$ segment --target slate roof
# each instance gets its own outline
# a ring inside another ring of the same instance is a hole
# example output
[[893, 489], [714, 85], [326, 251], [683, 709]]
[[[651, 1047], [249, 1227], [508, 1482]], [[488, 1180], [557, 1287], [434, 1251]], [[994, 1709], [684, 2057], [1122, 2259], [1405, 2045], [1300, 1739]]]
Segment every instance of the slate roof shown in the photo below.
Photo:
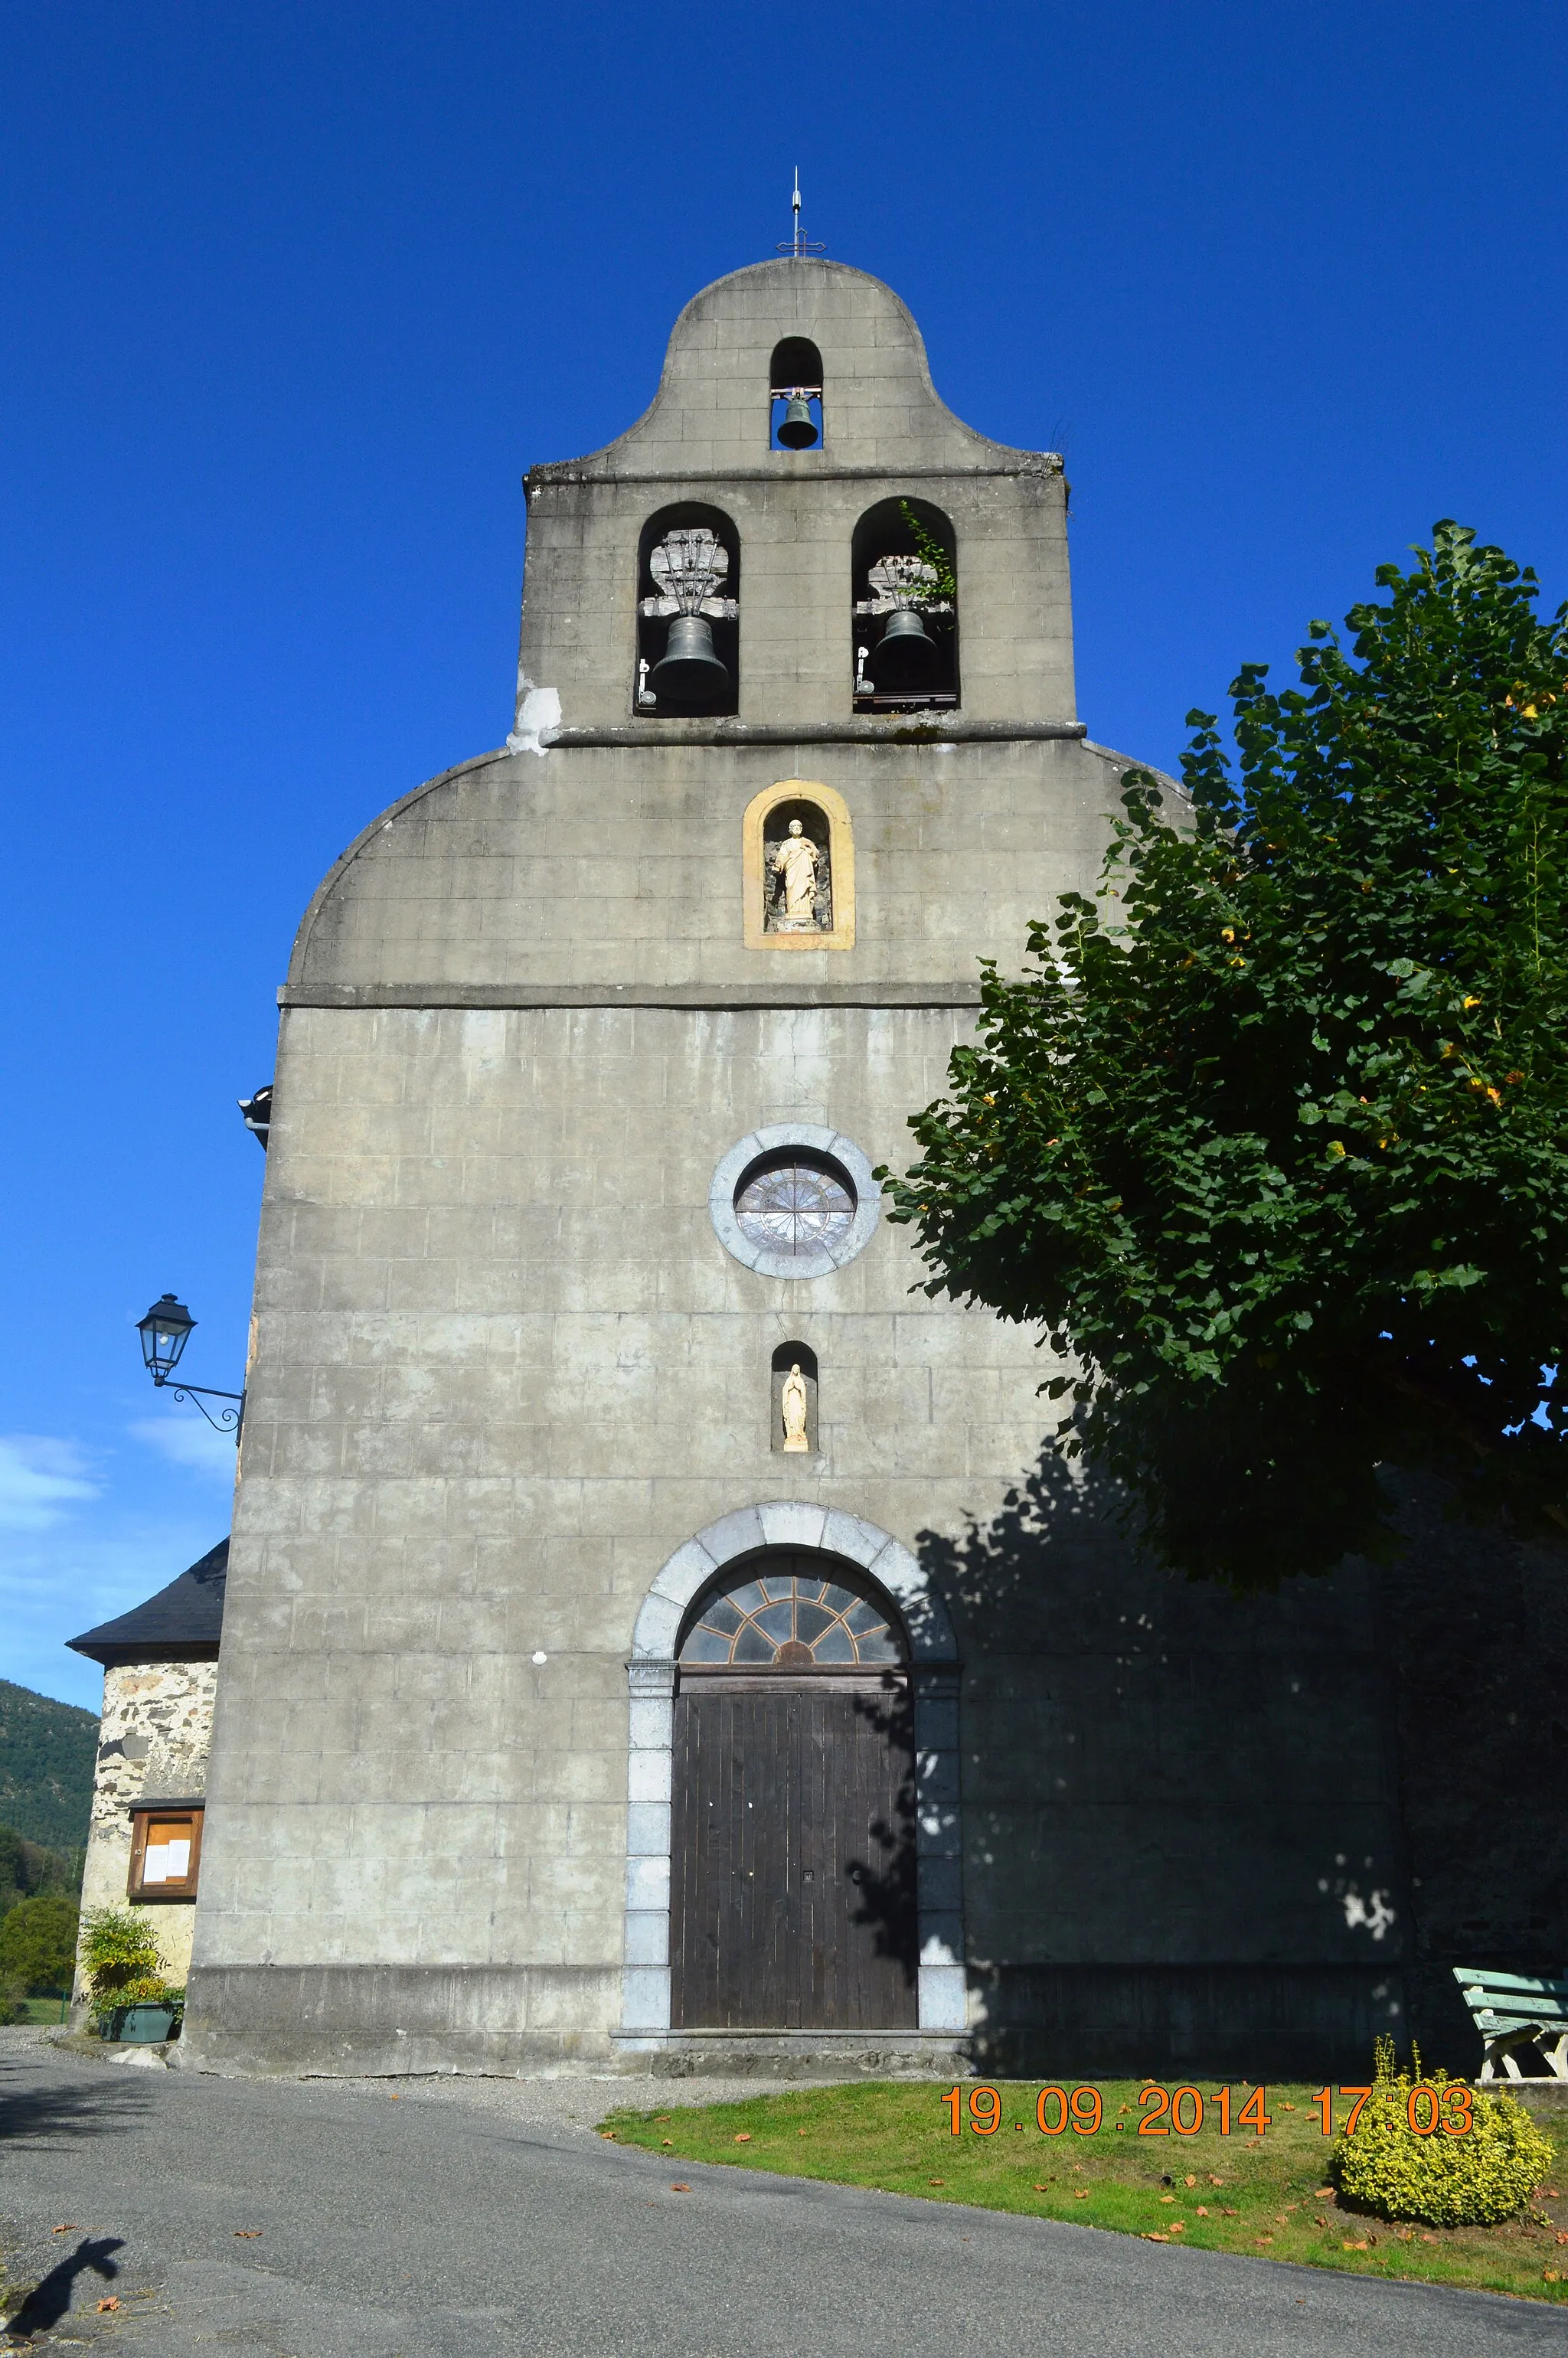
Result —
[[227, 1537], [162, 1590], [138, 1606], [66, 1642], [70, 1648], [107, 1666], [136, 1661], [213, 1659], [218, 1654], [222, 1621], [229, 1548]]

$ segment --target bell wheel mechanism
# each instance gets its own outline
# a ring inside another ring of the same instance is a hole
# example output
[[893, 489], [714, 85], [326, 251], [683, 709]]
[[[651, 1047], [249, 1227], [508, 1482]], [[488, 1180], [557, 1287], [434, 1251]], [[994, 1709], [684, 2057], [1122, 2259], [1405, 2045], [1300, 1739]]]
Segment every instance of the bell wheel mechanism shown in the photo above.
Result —
[[721, 593], [730, 570], [730, 554], [718, 535], [705, 525], [670, 530], [651, 552], [648, 567], [655, 586], [654, 594], [641, 600], [640, 612], [646, 618], [671, 618], [664, 657], [652, 668], [643, 699], [671, 711], [702, 710], [728, 694], [730, 675], [715, 649], [711, 625], [714, 620], [732, 621], [738, 613], [737, 600]]
[[868, 676], [863, 663], [856, 683], [857, 696], [897, 697], [926, 694], [940, 687], [945, 667], [943, 651], [927, 627], [927, 617], [952, 615], [953, 600], [943, 596], [936, 566], [920, 556], [887, 553], [871, 563], [867, 575], [868, 598], [856, 602], [856, 616], [886, 617], [879, 639], [866, 653], [871, 668]]

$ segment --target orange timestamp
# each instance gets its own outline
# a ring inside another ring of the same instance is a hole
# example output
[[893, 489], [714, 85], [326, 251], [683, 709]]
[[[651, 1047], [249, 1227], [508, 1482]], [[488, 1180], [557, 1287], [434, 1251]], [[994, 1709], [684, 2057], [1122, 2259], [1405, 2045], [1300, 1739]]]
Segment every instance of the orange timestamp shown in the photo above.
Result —
[[[1227, 2137], [1236, 2129], [1249, 2128], [1260, 2138], [1271, 2125], [1265, 2086], [1252, 2087], [1233, 2112], [1232, 2089], [1226, 2085], [1208, 2094], [1189, 2083], [1171, 2089], [1152, 2082], [1143, 2085], [1137, 2099], [1141, 2115], [1135, 2133], [1141, 2136], [1195, 2136], [1207, 2125]], [[1034, 2107], [1039, 2131], [1047, 2136], [1096, 2135], [1104, 2124], [1104, 2104], [1098, 2088], [1087, 2083], [1072, 2089], [1052, 2082], [1040, 2090]], [[1406, 2117], [1417, 2136], [1468, 2134], [1474, 2125], [1472, 2091], [1460, 2084], [1417, 2082], [1409, 2091]], [[1001, 2124], [1001, 2097], [995, 2086], [954, 2087], [940, 2100], [949, 2107], [951, 2136], [961, 2136], [966, 2125], [974, 2135], [993, 2136]], [[1325, 2137], [1335, 2135], [1335, 2096], [1353, 2102], [1340, 2127], [1353, 2135], [1371, 2086], [1322, 2087], [1312, 2100]]]

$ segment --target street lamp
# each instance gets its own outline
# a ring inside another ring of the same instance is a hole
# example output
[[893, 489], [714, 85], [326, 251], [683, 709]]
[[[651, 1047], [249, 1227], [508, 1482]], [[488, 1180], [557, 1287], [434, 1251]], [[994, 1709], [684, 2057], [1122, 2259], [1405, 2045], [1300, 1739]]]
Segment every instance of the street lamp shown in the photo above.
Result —
[[172, 1293], [164, 1293], [138, 1324], [145, 1362], [157, 1386], [164, 1385], [175, 1368], [196, 1322]]
[[[196, 1323], [188, 1309], [170, 1293], [165, 1293], [137, 1324], [145, 1363], [157, 1388], [168, 1386]], [[173, 1388], [176, 1400], [192, 1399], [209, 1423], [217, 1431], [232, 1431], [238, 1444], [245, 1395], [181, 1383]], [[238, 1403], [213, 1415], [202, 1404], [204, 1398], [215, 1398]]]

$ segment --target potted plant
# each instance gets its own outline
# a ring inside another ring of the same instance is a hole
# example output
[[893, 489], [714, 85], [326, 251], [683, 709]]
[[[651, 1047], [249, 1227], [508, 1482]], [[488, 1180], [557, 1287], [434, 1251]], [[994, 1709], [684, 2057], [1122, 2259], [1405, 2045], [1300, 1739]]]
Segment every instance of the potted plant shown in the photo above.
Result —
[[129, 1910], [106, 1908], [90, 1911], [85, 1920], [81, 1955], [89, 1983], [91, 2022], [101, 2037], [111, 2040], [154, 2043], [178, 2036], [185, 1994], [169, 1986], [154, 1935], [145, 1920]]

